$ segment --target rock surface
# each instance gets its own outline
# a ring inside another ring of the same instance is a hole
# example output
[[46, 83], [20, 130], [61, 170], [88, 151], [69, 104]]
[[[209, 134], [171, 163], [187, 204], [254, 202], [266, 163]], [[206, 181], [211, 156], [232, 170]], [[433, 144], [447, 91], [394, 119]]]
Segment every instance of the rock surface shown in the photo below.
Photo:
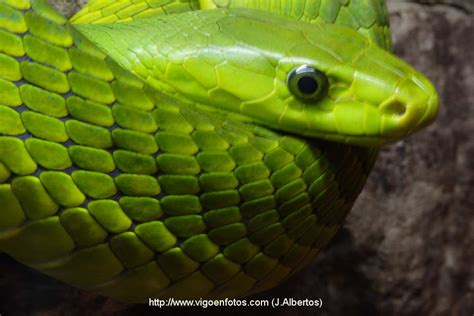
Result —
[[[471, 315], [474, 311], [474, 200], [474, 137], [474, 2], [470, 0], [425, 0], [411, 1], [389, 0], [395, 52], [433, 80], [439, 91], [441, 108], [438, 121], [428, 128], [404, 141], [384, 148], [365, 189], [348, 218], [345, 227], [327, 249], [317, 257], [315, 262], [278, 288], [252, 298], [292, 297], [296, 299], [319, 298], [323, 299], [323, 308], [282, 308], [271, 311], [278, 315]], [[117, 315], [157, 313], [164, 315], [182, 314], [191, 310], [159, 310], [143, 306], [125, 305], [66, 286], [18, 264], [4, 255], [0, 255], [0, 315], [69, 315], [90, 314]], [[55, 0], [65, 13], [70, 15], [85, 1]], [[242, 313], [237, 309], [228, 309], [229, 315]], [[222, 313], [224, 309], [211, 309], [216, 313]]]

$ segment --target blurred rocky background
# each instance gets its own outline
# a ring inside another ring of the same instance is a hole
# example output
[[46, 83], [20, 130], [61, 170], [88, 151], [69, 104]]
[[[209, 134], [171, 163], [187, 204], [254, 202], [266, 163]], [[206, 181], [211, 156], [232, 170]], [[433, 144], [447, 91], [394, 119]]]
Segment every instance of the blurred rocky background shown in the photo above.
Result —
[[[301, 308], [283, 308], [266, 312], [287, 315], [474, 315], [474, 0], [420, 0], [414, 1], [388, 0], [394, 42], [395, 52], [433, 80], [440, 93], [440, 115], [436, 123], [405, 141], [384, 148], [364, 191], [347, 219], [345, 227], [327, 249], [319, 255], [314, 263], [278, 288], [251, 298], [292, 297], [296, 299], [322, 298], [323, 309]], [[0, 255], [0, 315], [137, 315], [144, 314], [177, 315], [200, 312], [202, 310], [164, 309], [160, 310], [143, 306], [125, 305], [66, 286], [16, 263], [5, 255]], [[87, 0], [52, 0], [65, 14], [70, 15]], [[236, 315], [243, 312], [237, 309], [212, 308], [205, 311], [210, 313]], [[247, 312], [255, 313], [260, 311], [255, 309]]]

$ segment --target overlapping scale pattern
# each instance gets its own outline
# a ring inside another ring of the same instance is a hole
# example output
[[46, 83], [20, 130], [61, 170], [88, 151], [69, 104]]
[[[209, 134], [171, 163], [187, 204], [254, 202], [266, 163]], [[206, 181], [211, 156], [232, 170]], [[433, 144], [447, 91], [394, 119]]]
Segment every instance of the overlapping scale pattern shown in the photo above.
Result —
[[170, 14], [194, 10], [199, 8], [199, 0], [118, 0], [111, 1], [105, 0], [93, 0], [86, 7], [73, 17], [72, 21], [75, 23], [101, 23], [124, 22], [130, 21], [136, 18], [143, 18], [151, 16]]
[[143, 302], [149, 297], [230, 297], [248, 295], [274, 286], [313, 258], [327, 243], [338, 229], [362, 187], [377, 153], [370, 150], [327, 142], [307, 141], [291, 136], [268, 133], [264, 135], [244, 128], [225, 128], [226, 122], [207, 119], [199, 113], [164, 102], [158, 103], [144, 92], [143, 83], [104, 62], [104, 56], [79, 38], [74, 42], [62, 18], [39, 0], [25, 1], [0, 1], [0, 212], [0, 249], [19, 261], [72, 285], [130, 302]]
[[235, 8], [239, 7], [250, 8], [270, 12], [297, 20], [312, 22], [322, 21], [322, 22], [339, 24], [348, 26], [369, 37], [382, 47], [390, 50], [391, 44], [391, 40], [387, 10], [384, 0], [303, 0], [299, 1], [281, 0], [201, 0], [201, 7], [205, 9], [208, 8]]

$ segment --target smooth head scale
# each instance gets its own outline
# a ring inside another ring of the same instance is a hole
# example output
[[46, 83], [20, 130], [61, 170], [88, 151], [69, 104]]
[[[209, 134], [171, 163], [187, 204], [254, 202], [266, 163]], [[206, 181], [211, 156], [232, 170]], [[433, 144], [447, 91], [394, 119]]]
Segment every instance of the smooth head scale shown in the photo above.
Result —
[[[76, 25], [77, 29], [115, 61], [147, 82], [156, 89], [164, 92], [185, 103], [195, 104], [212, 111], [218, 111], [233, 118], [304, 136], [325, 139], [358, 145], [375, 146], [399, 140], [433, 121], [437, 115], [438, 99], [434, 86], [422, 75], [397, 57], [380, 48], [364, 36], [345, 26], [318, 23], [314, 24], [292, 21], [285, 18], [245, 9], [196, 11], [183, 14], [139, 20], [127, 24], [95, 25]], [[326, 93], [312, 100], [303, 100], [289, 88], [288, 75], [303, 65], [323, 73], [328, 84]]]

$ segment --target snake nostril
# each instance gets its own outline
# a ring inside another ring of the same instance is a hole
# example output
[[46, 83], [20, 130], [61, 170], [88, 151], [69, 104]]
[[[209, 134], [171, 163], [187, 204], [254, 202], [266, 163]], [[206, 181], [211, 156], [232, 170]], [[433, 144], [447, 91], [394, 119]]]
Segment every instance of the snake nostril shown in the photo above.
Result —
[[387, 104], [383, 107], [383, 110], [386, 114], [391, 115], [398, 116], [402, 116], [406, 113], [407, 109], [407, 106], [404, 104], [398, 101], [395, 100]]

